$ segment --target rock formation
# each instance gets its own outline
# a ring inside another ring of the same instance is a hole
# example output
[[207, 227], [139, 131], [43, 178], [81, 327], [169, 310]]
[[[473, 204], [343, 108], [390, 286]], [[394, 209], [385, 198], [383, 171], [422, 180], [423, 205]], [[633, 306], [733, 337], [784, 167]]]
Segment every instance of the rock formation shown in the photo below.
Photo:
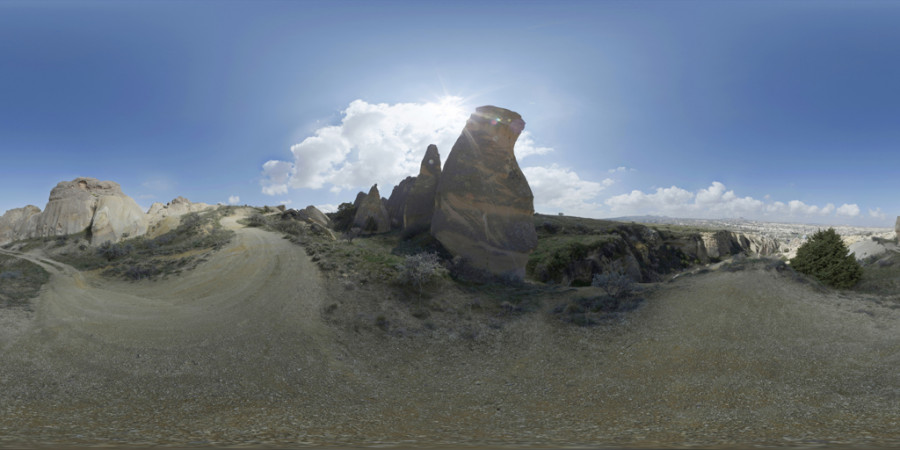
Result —
[[367, 194], [361, 191], [359, 191], [353, 203], [354, 209], [358, 209], [360, 205], [365, 198]]
[[428, 146], [420, 166], [420, 171], [408, 195], [403, 216], [403, 231], [407, 236], [430, 230], [434, 209], [435, 196], [441, 173], [441, 166], [440, 155], [436, 146], [432, 144]]
[[322, 227], [330, 228], [331, 221], [328, 217], [313, 205], [309, 205], [304, 210], [296, 210], [292, 209], [284, 211], [281, 215], [281, 218], [289, 218], [305, 222], [309, 224], [316, 224]]
[[150, 237], [155, 237], [166, 233], [177, 228], [181, 220], [181, 216], [191, 212], [199, 212], [216, 207], [205, 203], [193, 203], [189, 200], [180, 196], [165, 204], [158, 202], [153, 203], [147, 213], [148, 230], [146, 234]]
[[[354, 219], [354, 227], [358, 227], [367, 232], [382, 233], [390, 231], [390, 220], [386, 208], [385, 208], [377, 188], [377, 184], [373, 185], [368, 194], [361, 199], [358, 196], [359, 204]], [[371, 218], [375, 224], [375, 230], [368, 229], [369, 219]]]
[[403, 224], [403, 216], [409, 192], [415, 182], [416, 177], [409, 176], [394, 187], [386, 205], [392, 228], [402, 228]]
[[900, 216], [898, 216], [895, 223], [895, 233], [897, 237], [898, 243], [900, 243]]
[[38, 207], [31, 205], [21, 208], [17, 208], [6, 211], [0, 218], [0, 245], [10, 242], [29, 237], [33, 234], [37, 227], [37, 220], [41, 211]]
[[447, 158], [437, 188], [431, 232], [453, 255], [466, 259], [470, 265], [496, 275], [523, 278], [528, 255], [538, 244], [533, 222], [533, 194], [514, 154], [514, 145], [525, 124], [520, 115], [508, 110], [492, 106], [482, 106], [471, 116]]
[[143, 212], [136, 202], [122, 192], [119, 184], [109, 181], [102, 181], [92, 178], [78, 178], [70, 182], [61, 182], [51, 190], [49, 201], [44, 210], [37, 218], [34, 236], [42, 237], [72, 234], [89, 230], [92, 244], [100, 244], [107, 241], [117, 241], [125, 236], [133, 236], [143, 235], [147, 229], [147, 223]]

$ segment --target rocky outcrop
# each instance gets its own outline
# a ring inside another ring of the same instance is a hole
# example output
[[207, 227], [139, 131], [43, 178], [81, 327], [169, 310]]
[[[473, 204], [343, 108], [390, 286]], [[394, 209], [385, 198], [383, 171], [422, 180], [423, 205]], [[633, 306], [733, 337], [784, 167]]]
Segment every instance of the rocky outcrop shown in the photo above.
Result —
[[697, 256], [702, 262], [707, 263], [711, 260], [720, 259], [740, 253], [746, 253], [763, 256], [773, 255], [779, 251], [779, 245], [774, 239], [760, 236], [752, 236], [741, 233], [722, 230], [715, 232], [705, 232], [701, 233], [702, 245], [698, 250]]
[[474, 268], [484, 270], [494, 275], [523, 278], [529, 253], [538, 245], [533, 222], [533, 194], [523, 173], [519, 167], [514, 154], [514, 145], [525, 124], [520, 115], [512, 111], [492, 106], [482, 106], [471, 116], [447, 158], [437, 187], [431, 232], [452, 254], [468, 261]]
[[[540, 281], [583, 286], [590, 285], [594, 275], [619, 269], [632, 280], [642, 282], [659, 282], [667, 275], [690, 267], [724, 260], [737, 255], [760, 256], [776, 255], [779, 250], [779, 242], [772, 238], [729, 231], [703, 232], [660, 231], [642, 224], [600, 221], [596, 221], [600, 229], [584, 230], [584, 234], [570, 231], [563, 234], [584, 236], [552, 253], [530, 260], [528, 267], [530, 275]], [[559, 231], [553, 227], [541, 227], [547, 234], [555, 234]], [[552, 216], [536, 216], [536, 220], [546, 220]]]
[[385, 205], [390, 219], [392, 228], [402, 228], [403, 224], [403, 216], [409, 193], [417, 177], [408, 176], [393, 188], [392, 192]]
[[365, 198], [367, 194], [361, 191], [359, 191], [353, 203], [354, 209], [358, 209], [360, 205]]
[[895, 233], [899, 244], [900, 242], [900, 216], [898, 216], [895, 223]]
[[177, 228], [181, 221], [181, 217], [186, 214], [193, 212], [200, 212], [217, 207], [204, 203], [193, 203], [189, 200], [180, 196], [165, 204], [158, 202], [153, 203], [147, 213], [148, 230], [146, 234], [150, 237], [155, 237], [166, 233]]
[[432, 218], [434, 213], [435, 196], [441, 173], [441, 166], [440, 155], [436, 146], [432, 144], [428, 146], [420, 166], [420, 172], [408, 194], [403, 216], [403, 232], [408, 236], [430, 230]]
[[[358, 227], [365, 232], [380, 233], [384, 233], [390, 231], [390, 220], [377, 188], [377, 184], [374, 184], [367, 195], [360, 199], [358, 197], [359, 203], [356, 213], [354, 217], [353, 226]], [[374, 226], [369, 224], [374, 222]]]
[[147, 229], [147, 223], [143, 212], [134, 200], [123, 193], [118, 183], [107, 181], [102, 181], [92, 178], [78, 178], [69, 182], [61, 182], [51, 190], [49, 202], [36, 221], [34, 236], [42, 237], [72, 234], [84, 231], [89, 231], [92, 244], [100, 244], [107, 241], [115, 242], [126, 236], [134, 236], [143, 235]]
[[296, 220], [302, 221], [309, 224], [315, 224], [327, 228], [331, 226], [331, 220], [326, 215], [313, 205], [309, 205], [304, 210], [297, 210], [291, 209], [284, 211], [281, 215], [281, 219], [290, 218]]
[[21, 208], [17, 208], [6, 211], [0, 218], [0, 245], [10, 242], [29, 237], [33, 234], [37, 227], [37, 220], [41, 211], [38, 207], [31, 205]]

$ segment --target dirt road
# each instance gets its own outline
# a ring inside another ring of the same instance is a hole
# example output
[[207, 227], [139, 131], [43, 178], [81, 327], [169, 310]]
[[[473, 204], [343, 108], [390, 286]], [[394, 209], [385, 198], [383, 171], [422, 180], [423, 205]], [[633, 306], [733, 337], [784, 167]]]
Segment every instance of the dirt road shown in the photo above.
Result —
[[[272, 445], [281, 446], [374, 444], [660, 446], [832, 445], [888, 447], [900, 445], [900, 310], [851, 294], [823, 293], [771, 271], [718, 272], [686, 277], [658, 286], [642, 307], [621, 321], [591, 328], [573, 327], [542, 313], [533, 313], [466, 335], [400, 337], [375, 329], [363, 330], [323, 321], [322, 306], [343, 308], [369, 301], [364, 286], [352, 291], [328, 286], [301, 249], [273, 233], [238, 226], [232, 217], [223, 222], [238, 233], [233, 242], [190, 273], [158, 282], [113, 282], [82, 274], [66, 266], [28, 256], [54, 273], [50, 284], [36, 302], [34, 314], [0, 310], [0, 445], [31, 443], [90, 445]], [[460, 313], [459, 322], [473, 320]]]

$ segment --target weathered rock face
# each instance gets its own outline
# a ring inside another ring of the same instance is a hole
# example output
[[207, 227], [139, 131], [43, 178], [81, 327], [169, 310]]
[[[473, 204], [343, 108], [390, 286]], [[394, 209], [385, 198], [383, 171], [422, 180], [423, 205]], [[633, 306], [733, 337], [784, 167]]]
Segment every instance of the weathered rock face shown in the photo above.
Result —
[[[61, 182], [51, 191], [49, 201], [45, 209], [38, 217], [34, 236], [44, 237], [71, 234], [90, 229], [92, 244], [100, 244], [106, 241], [117, 241], [126, 235], [132, 237], [144, 234], [148, 227], [142, 210], [133, 199], [122, 193], [119, 184], [109, 181], [102, 181], [92, 178], [78, 178], [70, 182]], [[98, 220], [95, 226], [95, 216]]]
[[13, 241], [29, 237], [36, 229], [37, 220], [41, 211], [38, 207], [31, 205], [21, 208], [17, 208], [6, 211], [0, 218], [0, 245]]
[[778, 244], [774, 239], [756, 236], [749, 236], [742, 233], [737, 233], [723, 230], [716, 232], [705, 232], [701, 233], [702, 245], [698, 252], [699, 258], [701, 262], [708, 263], [710, 259], [719, 259], [745, 252], [756, 255], [764, 256], [773, 254], [777, 252], [779, 248]]
[[900, 243], [900, 216], [898, 216], [896, 221], [895, 224], [895, 233], [897, 236], [898, 243]]
[[217, 207], [204, 203], [193, 203], [189, 200], [180, 196], [165, 204], [159, 202], [153, 203], [147, 213], [148, 230], [146, 234], [150, 237], [155, 237], [166, 233], [178, 227], [181, 221], [181, 216], [193, 212], [200, 212]]
[[448, 156], [439, 180], [435, 198], [435, 208], [430, 231], [452, 254], [467, 259], [470, 265], [497, 275], [523, 278], [529, 253], [537, 246], [537, 238], [533, 222], [533, 194], [514, 154], [514, 145], [525, 124], [520, 115], [508, 110], [492, 106], [482, 106], [472, 115]]
[[401, 228], [403, 225], [403, 216], [407, 201], [409, 192], [415, 182], [416, 177], [409, 176], [394, 187], [386, 205], [392, 228]]
[[310, 205], [302, 210], [296, 210], [292, 209], [284, 211], [281, 215], [282, 218], [289, 218], [305, 222], [309, 224], [316, 224], [322, 227], [330, 228], [331, 221], [328, 217], [314, 206]]
[[408, 195], [403, 217], [403, 226], [404, 234], [410, 235], [429, 230], [434, 212], [435, 196], [441, 173], [440, 155], [436, 146], [432, 144], [428, 146], [420, 166], [420, 171]]
[[[390, 220], [381, 198], [376, 184], [372, 186], [368, 194], [361, 199], [355, 215], [353, 225], [363, 230], [378, 233], [382, 233], [390, 231]], [[369, 218], [373, 219], [376, 226], [376, 230], [367, 230], [367, 225]]]
[[367, 194], [361, 191], [359, 191], [353, 203], [354, 208], [358, 209], [360, 205], [365, 198]]

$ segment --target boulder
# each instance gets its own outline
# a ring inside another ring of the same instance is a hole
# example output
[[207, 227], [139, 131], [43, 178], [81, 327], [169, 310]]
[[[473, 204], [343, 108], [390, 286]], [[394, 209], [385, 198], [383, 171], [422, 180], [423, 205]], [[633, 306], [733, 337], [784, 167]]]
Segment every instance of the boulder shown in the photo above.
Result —
[[[354, 217], [353, 226], [367, 232], [382, 233], [390, 231], [390, 220], [386, 209], [382, 201], [376, 184], [373, 185], [368, 194], [361, 199], [358, 196], [359, 203], [356, 213]], [[375, 230], [366, 229], [370, 217], [375, 223]]]
[[403, 217], [403, 231], [407, 236], [430, 230], [432, 217], [434, 213], [434, 199], [441, 173], [441, 166], [440, 155], [436, 146], [432, 144], [428, 146], [420, 166], [420, 171], [408, 195]]
[[309, 205], [304, 210], [296, 210], [292, 209], [284, 211], [281, 215], [281, 219], [290, 218], [296, 220], [302, 221], [309, 224], [315, 224], [321, 227], [329, 228], [331, 223], [330, 219], [313, 205]]
[[466, 260], [474, 267], [495, 275], [520, 279], [524, 277], [528, 256], [538, 243], [533, 223], [533, 194], [514, 154], [514, 145], [525, 124], [520, 115], [512, 111], [492, 106], [477, 107], [448, 156], [439, 179], [430, 231], [449, 252]]
[[[148, 227], [143, 211], [134, 200], [123, 193], [118, 183], [82, 177], [69, 182], [61, 182], [51, 190], [49, 202], [37, 220], [34, 235], [41, 237], [73, 234], [88, 230], [91, 234], [91, 244], [99, 244], [108, 241], [116, 242], [126, 235], [132, 237], [144, 234]], [[97, 227], [94, 227], [94, 220], [99, 212]], [[94, 236], [95, 231], [100, 234]]]
[[392, 228], [403, 228], [403, 217], [409, 192], [415, 182], [416, 177], [409, 176], [394, 187], [386, 205]]
[[36, 229], [37, 220], [41, 211], [37, 206], [29, 205], [24, 207], [12, 209], [5, 212], [0, 218], [0, 245], [30, 237]]

